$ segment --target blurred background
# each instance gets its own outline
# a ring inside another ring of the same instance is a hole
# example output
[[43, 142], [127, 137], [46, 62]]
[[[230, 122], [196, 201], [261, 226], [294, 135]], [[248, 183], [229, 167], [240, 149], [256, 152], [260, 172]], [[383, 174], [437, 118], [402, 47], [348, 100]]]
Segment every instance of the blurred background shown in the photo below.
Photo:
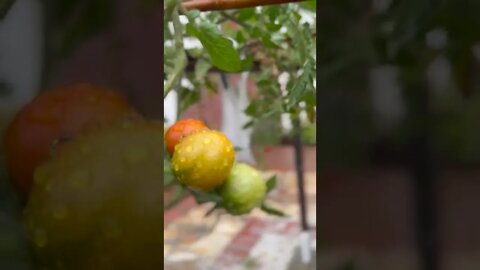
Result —
[[[109, 88], [122, 93], [132, 105], [148, 118], [164, 119], [166, 126], [181, 118], [192, 117], [205, 121], [210, 128], [221, 130], [242, 150], [238, 160], [254, 164], [267, 178], [277, 174], [278, 184], [270, 197], [272, 205], [285, 211], [290, 218], [273, 218], [257, 209], [250, 215], [239, 217], [220, 215], [204, 216], [210, 205], [198, 206], [191, 196], [182, 197], [175, 207], [165, 212], [164, 225], [166, 269], [211, 269], [212, 262], [220, 269], [231, 269], [233, 263], [240, 269], [299, 269], [299, 256], [293, 241], [298, 241], [300, 210], [298, 199], [292, 124], [288, 115], [277, 112], [259, 120], [245, 131], [237, 117], [246, 117], [244, 110], [248, 103], [262, 92], [281, 89], [286, 93], [288, 79], [275, 81], [238, 74], [225, 75], [228, 83], [223, 83], [219, 72], [205, 73], [199, 79], [201, 87], [196, 86], [198, 91], [187, 91], [183, 84], [176, 98], [174, 92], [164, 100], [165, 112], [161, 110], [163, 61], [161, 54], [165, 44], [162, 35], [162, 1], [150, 0], [68, 0], [0, 0], [0, 129], [2, 133], [16, 112], [41, 92], [61, 86], [85, 82]], [[2, 149], [0, 179], [0, 270], [34, 269], [28, 241], [21, 223], [21, 206], [7, 179], [3, 164], [4, 154]], [[267, 33], [261, 40], [269, 43], [270, 49], [276, 48], [275, 43], [289, 38], [290, 48], [300, 46], [291, 42], [293, 33], [275, 23], [276, 15], [294, 18], [293, 23], [304, 27], [307, 44], [306, 51], [314, 51], [315, 1], [307, 4], [268, 8], [270, 24], [266, 25], [256, 21], [254, 7], [241, 14], [243, 18]], [[316, 215], [316, 125], [302, 112], [300, 136], [303, 142], [303, 167], [305, 171], [305, 180], [310, 251], [315, 251]], [[234, 108], [228, 105], [232, 98], [229, 93], [239, 93], [243, 98], [234, 100], [240, 107]], [[300, 52], [296, 51], [278, 57], [285, 57], [287, 66]], [[176, 196], [174, 190], [167, 190], [165, 196], [167, 201]], [[219, 13], [212, 13], [208, 20], [220, 20]], [[193, 42], [185, 45], [191, 50], [197, 43]], [[313, 94], [308, 97], [311, 102], [316, 102]], [[270, 75], [266, 69], [260, 75]], [[205, 88], [206, 81], [214, 83]], [[263, 87], [256, 86], [263, 79]], [[285, 10], [295, 10], [291, 14]], [[267, 35], [274, 32], [273, 38]], [[230, 27], [235, 23], [227, 22]]]
[[317, 143], [318, 149], [318, 244], [320, 269], [370, 269], [449, 270], [480, 269], [480, 223], [476, 213], [480, 203], [480, 132], [476, 124], [480, 114], [479, 71], [480, 1], [370, 0], [346, 0], [342, 1], [320, 1], [318, 12], [318, 24], [321, 30], [317, 50], [319, 72], [318, 83], [319, 102]]
[[[128, 101], [149, 118], [162, 119], [162, 110], [160, 104], [162, 97], [162, 82], [158, 75], [162, 67], [162, 18], [161, 2], [148, 0], [103, 0], [99, 1], [27, 0], [0, 1], [0, 131], [3, 135], [6, 126], [17, 111], [41, 92], [61, 86], [80, 83], [89, 83], [120, 92]], [[10, 270], [23, 269], [33, 269], [28, 242], [20, 220], [21, 208], [18, 198], [8, 181], [4, 166], [4, 151], [2, 142], [0, 154], [0, 269]]]

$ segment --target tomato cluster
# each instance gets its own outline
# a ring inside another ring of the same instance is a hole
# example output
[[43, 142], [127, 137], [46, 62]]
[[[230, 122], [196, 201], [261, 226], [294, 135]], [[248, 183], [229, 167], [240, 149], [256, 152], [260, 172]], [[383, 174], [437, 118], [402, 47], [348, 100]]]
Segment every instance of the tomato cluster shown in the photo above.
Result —
[[165, 137], [165, 142], [168, 149], [173, 149], [172, 164], [174, 173], [179, 182], [192, 189], [198, 189], [204, 192], [217, 192], [222, 198], [222, 205], [231, 215], [239, 215], [248, 213], [254, 208], [260, 205], [264, 198], [266, 193], [266, 185], [258, 172], [250, 166], [240, 163], [235, 164], [235, 152], [232, 144], [224, 134], [218, 131], [208, 129], [202, 122], [192, 119], [185, 119], [177, 122], [168, 130]]

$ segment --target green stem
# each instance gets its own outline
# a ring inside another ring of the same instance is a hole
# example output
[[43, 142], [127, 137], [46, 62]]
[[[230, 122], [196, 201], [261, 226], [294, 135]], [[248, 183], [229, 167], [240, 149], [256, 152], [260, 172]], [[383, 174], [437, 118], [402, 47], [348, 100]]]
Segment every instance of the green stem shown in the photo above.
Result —
[[176, 61], [175, 64], [175, 68], [173, 71], [173, 73], [167, 81], [164, 88], [164, 98], [168, 95], [173, 88], [179, 83], [186, 65], [186, 59], [185, 54], [181, 54], [184, 56], [180, 56]]
[[179, 49], [179, 54], [175, 61], [174, 68], [173, 72], [170, 77], [167, 81], [164, 88], [164, 99], [168, 95], [173, 88], [180, 82], [182, 75], [187, 63], [186, 55], [185, 55], [183, 43], [183, 26], [180, 21], [179, 17], [178, 8], [175, 8], [172, 14], [172, 21], [174, 30], [174, 34], [175, 46], [178, 51]]
[[180, 21], [179, 17], [178, 8], [175, 8], [172, 15], [172, 20], [174, 31], [174, 35], [175, 45], [177, 49], [183, 49], [183, 37], [182, 33], [183, 31], [183, 26]]

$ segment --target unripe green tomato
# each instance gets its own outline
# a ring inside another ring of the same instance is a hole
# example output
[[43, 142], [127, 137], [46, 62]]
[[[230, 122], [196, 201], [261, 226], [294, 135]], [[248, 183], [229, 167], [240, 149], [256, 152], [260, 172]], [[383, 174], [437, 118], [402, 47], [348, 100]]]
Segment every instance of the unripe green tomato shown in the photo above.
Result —
[[220, 193], [223, 199], [223, 206], [231, 215], [240, 215], [249, 213], [253, 209], [261, 204], [266, 194], [266, 184], [259, 172], [247, 164], [237, 163], [233, 167], [225, 183], [221, 188]]

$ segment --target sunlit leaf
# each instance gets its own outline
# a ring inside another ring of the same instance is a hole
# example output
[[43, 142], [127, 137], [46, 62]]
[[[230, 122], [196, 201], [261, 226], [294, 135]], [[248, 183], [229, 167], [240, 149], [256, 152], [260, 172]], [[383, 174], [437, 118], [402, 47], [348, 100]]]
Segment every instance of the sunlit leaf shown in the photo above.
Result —
[[242, 70], [242, 65], [239, 53], [235, 49], [231, 40], [225, 38], [214, 24], [206, 22], [203, 22], [197, 25], [192, 23], [187, 24], [187, 33], [198, 38], [208, 53], [211, 59], [213, 65], [222, 70], [229, 72], [238, 72]]

